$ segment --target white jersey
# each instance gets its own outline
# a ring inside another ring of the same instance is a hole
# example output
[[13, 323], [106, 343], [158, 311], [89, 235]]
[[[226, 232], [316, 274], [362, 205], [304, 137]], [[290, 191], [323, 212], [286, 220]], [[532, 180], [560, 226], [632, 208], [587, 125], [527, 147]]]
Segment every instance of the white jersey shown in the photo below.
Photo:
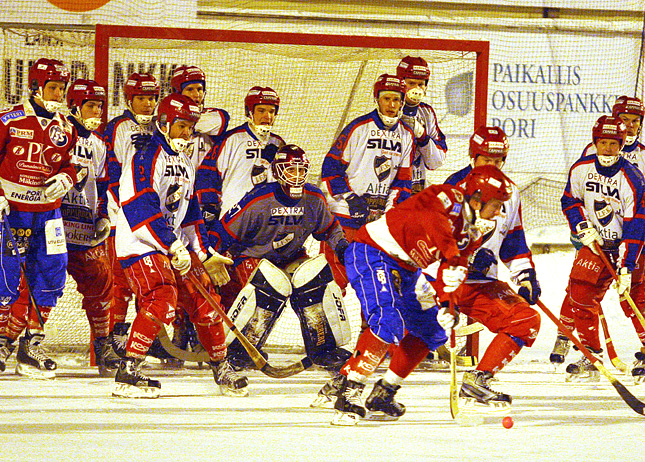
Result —
[[126, 267], [148, 254], [157, 252], [167, 254], [169, 248], [175, 240], [180, 239], [186, 247], [198, 252], [206, 252], [204, 243], [208, 241], [194, 190], [195, 170], [187, 155], [175, 153], [170, 147], [161, 133], [156, 131], [152, 140], [145, 149], [137, 153], [128, 167], [124, 169], [120, 191], [122, 206], [117, 213], [116, 232], [116, 253], [123, 266]]
[[278, 149], [285, 144], [284, 140], [278, 135], [271, 133], [266, 143], [260, 142], [250, 128], [247, 122], [226, 133], [213, 147], [202, 163], [199, 169], [196, 187], [201, 205], [221, 203], [220, 218], [242, 199], [246, 193], [252, 190], [254, 186], [273, 180], [270, 166]]
[[106, 147], [104, 142], [96, 133], [88, 131], [74, 121], [79, 136], [72, 154], [72, 163], [76, 166], [78, 181], [67, 193], [63, 198], [61, 204], [61, 209], [68, 248], [75, 250], [89, 246], [95, 232], [95, 223], [107, 213], [106, 206], [107, 173], [106, 160]]
[[214, 144], [214, 139], [224, 133], [228, 127], [229, 117], [228, 113], [222, 109], [214, 108], [205, 108], [202, 112], [200, 118], [195, 126], [194, 133], [192, 140], [193, 142], [190, 153], [190, 158], [196, 170], [200, 166], [207, 154], [212, 148]]

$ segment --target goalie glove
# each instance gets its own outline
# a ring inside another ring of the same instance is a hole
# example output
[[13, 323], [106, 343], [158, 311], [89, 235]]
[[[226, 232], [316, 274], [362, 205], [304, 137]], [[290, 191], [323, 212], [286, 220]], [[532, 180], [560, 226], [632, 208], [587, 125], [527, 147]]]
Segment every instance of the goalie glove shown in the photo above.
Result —
[[439, 271], [440, 277], [444, 285], [443, 291], [446, 293], [451, 293], [457, 290], [457, 288], [465, 281], [467, 274], [467, 268], [459, 261], [460, 257], [455, 257], [441, 264]]
[[208, 249], [212, 256], [204, 261], [203, 260], [203, 265], [213, 284], [217, 286], [222, 286], [227, 284], [230, 280], [230, 276], [226, 267], [226, 265], [232, 265], [234, 261], [218, 253], [211, 248]]
[[450, 331], [455, 328], [459, 321], [459, 311], [457, 306], [454, 307], [454, 317], [450, 312], [449, 305], [449, 301], [442, 302], [437, 314], [437, 321], [440, 326], [444, 329], [447, 335], [450, 335]]
[[630, 291], [632, 280], [632, 275], [630, 270], [626, 267], [621, 267], [618, 272], [616, 286], [619, 296], [623, 297], [631, 292]]
[[350, 193], [345, 199], [348, 205], [349, 212], [352, 219], [356, 220], [360, 225], [365, 224], [369, 215], [370, 210], [366, 200], [362, 197], [354, 193]]
[[96, 246], [100, 244], [109, 236], [110, 230], [110, 222], [108, 218], [100, 218], [97, 222], [95, 226], [95, 231], [94, 236], [90, 243], [92, 247]]
[[171, 261], [172, 266], [183, 276], [187, 274], [191, 267], [191, 259], [190, 254], [183, 243], [179, 240], [176, 240], [170, 247], [169, 251], [172, 256]]
[[45, 183], [46, 189], [44, 193], [45, 197], [50, 200], [53, 201], [57, 200], [63, 197], [72, 187], [74, 183], [71, 177], [66, 173], [59, 173], [48, 179]]
[[535, 304], [541, 295], [541, 289], [536, 277], [536, 272], [534, 268], [529, 268], [520, 272], [517, 278], [517, 282], [519, 286], [518, 293], [522, 297], [531, 305]]
[[597, 256], [598, 254], [594, 243], [597, 242], [601, 246], [605, 243], [596, 228], [588, 221], [581, 221], [576, 227], [576, 231], [581, 242], [585, 246], [590, 248]]

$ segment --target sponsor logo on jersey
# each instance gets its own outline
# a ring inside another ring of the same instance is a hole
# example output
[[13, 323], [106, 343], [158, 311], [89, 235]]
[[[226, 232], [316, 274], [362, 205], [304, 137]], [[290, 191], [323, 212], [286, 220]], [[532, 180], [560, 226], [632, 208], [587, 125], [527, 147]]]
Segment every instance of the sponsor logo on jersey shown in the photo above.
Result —
[[372, 138], [368, 139], [366, 147], [369, 149], [380, 149], [384, 151], [390, 151], [398, 153], [401, 153], [402, 149], [402, 146], [400, 141], [389, 139]]
[[179, 208], [180, 202], [182, 195], [182, 190], [179, 184], [173, 184], [168, 188], [166, 196], [165, 206], [168, 211], [172, 212], [176, 212]]
[[65, 146], [68, 142], [68, 137], [64, 130], [58, 125], [52, 125], [49, 130], [48, 135], [51, 141], [55, 146], [60, 147]]
[[275, 207], [271, 209], [271, 215], [274, 216], [304, 215], [304, 207]]
[[377, 177], [381, 182], [387, 179], [390, 175], [392, 168], [392, 161], [390, 157], [385, 155], [379, 155], [374, 158], [374, 170]]
[[182, 177], [187, 178], [189, 177], [187, 168], [183, 165], [175, 164], [168, 164], [165, 169], [164, 176], [175, 177]]
[[82, 167], [80, 168], [76, 167], [77, 169], [77, 182], [74, 186], [75, 189], [79, 192], [83, 190], [87, 182], [88, 178], [88, 168], [86, 167]]
[[10, 112], [0, 117], [0, 121], [1, 121], [5, 124], [6, 124], [12, 120], [20, 119], [21, 118], [25, 117], [25, 113], [24, 110], [20, 110], [16, 111]]
[[608, 225], [612, 220], [614, 216], [614, 212], [611, 206], [607, 201], [603, 200], [594, 199], [594, 211], [599, 222], [603, 227]]
[[16, 138], [27, 139], [33, 139], [34, 135], [34, 131], [33, 130], [25, 129], [21, 129], [13, 127], [10, 127], [9, 131], [9, 135]]
[[446, 210], [450, 208], [452, 202], [444, 192], [443, 191], [438, 193], [436, 197], [440, 200]]

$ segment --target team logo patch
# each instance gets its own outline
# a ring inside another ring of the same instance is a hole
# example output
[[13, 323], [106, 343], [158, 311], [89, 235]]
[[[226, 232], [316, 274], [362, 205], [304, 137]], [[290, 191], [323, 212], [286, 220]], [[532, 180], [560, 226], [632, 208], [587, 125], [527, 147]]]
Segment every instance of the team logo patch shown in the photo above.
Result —
[[86, 167], [81, 167], [77, 172], [77, 182], [74, 186], [75, 189], [79, 192], [81, 192], [84, 188], [87, 182], [88, 174], [88, 168]]
[[68, 142], [68, 136], [61, 127], [57, 125], [53, 125], [49, 130], [48, 134], [51, 141], [55, 146], [60, 147], [65, 146]]
[[291, 242], [294, 239], [295, 235], [294, 233], [286, 233], [284, 234], [279, 234], [273, 242], [272, 244], [274, 249], [278, 249], [285, 246]]
[[166, 209], [171, 212], [174, 212], [178, 210], [182, 193], [180, 185], [174, 184], [169, 187], [167, 191], [166, 199], [165, 204]]
[[253, 166], [251, 174], [252, 183], [255, 185], [267, 182], [268, 176], [268, 171], [270, 164], [266, 159], [259, 158]]
[[392, 169], [392, 161], [390, 157], [384, 155], [380, 155], [375, 157], [374, 162], [374, 170], [377, 177], [379, 181], [383, 181], [389, 177]]
[[603, 200], [594, 200], [594, 210], [599, 222], [602, 226], [606, 226], [612, 221], [614, 214], [613, 210], [609, 203]]

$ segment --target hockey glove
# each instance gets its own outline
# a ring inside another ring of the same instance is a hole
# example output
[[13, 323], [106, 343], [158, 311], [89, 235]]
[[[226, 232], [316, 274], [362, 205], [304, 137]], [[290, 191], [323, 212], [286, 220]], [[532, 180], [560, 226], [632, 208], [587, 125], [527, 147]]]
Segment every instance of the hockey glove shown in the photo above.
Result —
[[52, 201], [58, 200], [66, 194], [72, 187], [74, 183], [71, 177], [66, 173], [59, 173], [48, 179], [45, 183], [46, 189], [44, 194], [46, 198]]
[[459, 311], [457, 306], [454, 307], [454, 317], [450, 312], [449, 305], [449, 301], [442, 302], [437, 314], [437, 321], [440, 326], [445, 330], [447, 335], [449, 335], [451, 330], [458, 324], [459, 320]]
[[345, 252], [349, 245], [349, 242], [345, 239], [341, 239], [337, 244], [335, 249], [334, 249], [337, 257], [341, 265], [345, 266]]
[[451, 293], [457, 290], [457, 289], [463, 282], [466, 278], [467, 274], [467, 268], [460, 263], [458, 256], [450, 260], [445, 262], [440, 266], [439, 273], [441, 280], [444, 285], [443, 291], [447, 293]]
[[100, 218], [96, 224], [95, 229], [94, 237], [89, 244], [93, 247], [100, 244], [109, 236], [110, 230], [110, 223], [109, 219], [105, 218]]
[[628, 293], [629, 295], [632, 281], [632, 275], [630, 269], [623, 267], [619, 269], [617, 282], [616, 285], [617, 290], [620, 297], [625, 297]]
[[348, 205], [349, 212], [352, 219], [356, 220], [359, 224], [364, 225], [369, 215], [369, 207], [365, 199], [354, 193], [350, 193], [345, 199]]
[[0, 221], [6, 216], [8, 216], [10, 212], [10, 206], [8, 201], [4, 195], [0, 193]]
[[590, 222], [586, 221], [581, 221], [576, 227], [576, 231], [581, 242], [585, 246], [589, 247], [593, 253], [598, 254], [598, 252], [596, 251], [594, 243], [597, 242], [601, 247], [604, 242], [598, 231], [596, 229]]
[[222, 286], [226, 284], [230, 281], [230, 277], [226, 265], [233, 265], [233, 260], [221, 255], [210, 248], [209, 251], [211, 252], [212, 256], [203, 262], [204, 267], [214, 285], [218, 286]]
[[204, 221], [208, 228], [215, 221], [219, 219], [221, 208], [221, 203], [214, 203], [210, 204], [205, 204], [202, 208], [202, 213]]
[[497, 263], [497, 258], [491, 249], [481, 247], [476, 251], [469, 266], [469, 270], [472, 274], [473, 277], [478, 277], [485, 278], [488, 271], [492, 265]]
[[171, 263], [174, 268], [183, 276], [187, 274], [191, 267], [191, 259], [190, 254], [184, 245], [180, 240], [176, 240], [171, 246], [169, 250], [170, 254], [172, 254]]
[[541, 295], [541, 289], [536, 277], [536, 272], [534, 268], [529, 268], [520, 272], [517, 278], [517, 282], [519, 286], [518, 293], [522, 297], [531, 305], [535, 304]]
[[136, 151], [140, 151], [144, 149], [152, 139], [152, 135], [144, 133], [135, 133], [131, 135], [131, 139], [132, 143], [136, 150]]

